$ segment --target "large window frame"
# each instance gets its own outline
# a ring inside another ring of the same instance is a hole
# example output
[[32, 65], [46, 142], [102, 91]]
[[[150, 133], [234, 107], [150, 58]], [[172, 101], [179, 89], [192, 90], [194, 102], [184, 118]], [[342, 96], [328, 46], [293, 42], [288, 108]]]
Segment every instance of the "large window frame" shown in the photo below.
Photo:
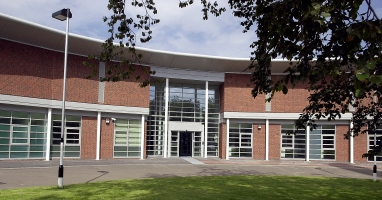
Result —
[[[81, 145], [82, 116], [78, 116], [66, 115], [64, 130], [64, 145], [71, 146], [76, 146]], [[52, 135], [51, 144], [54, 145], [60, 145], [61, 137], [61, 125], [62, 121], [61, 120], [61, 116], [57, 115], [53, 115], [52, 118]], [[78, 135], [78, 138], [68, 138], [68, 135]], [[69, 141], [79, 141], [75, 143], [68, 142]], [[78, 124], [78, 126], [72, 126], [70, 125], [75, 125], [73, 124]], [[74, 130], [77, 131], [78, 129], [78, 132], [70, 132]]]
[[[368, 131], [368, 141], [367, 139], [368, 145], [367, 144], [368, 151], [374, 149], [374, 133], [369, 133]], [[382, 136], [382, 126], [378, 126], [380, 127], [377, 127], [375, 137], [376, 135], [376, 141], [381, 140]], [[382, 156], [376, 156], [376, 161], [382, 161]], [[368, 157], [368, 161], [374, 161], [374, 157], [373, 156], [369, 158]], [[377, 141], [376, 144], [378, 147]]]
[[[142, 130], [141, 124], [141, 120], [135, 119], [116, 119], [114, 123], [113, 149], [113, 157], [116, 158], [136, 158], [140, 157], [141, 153], [141, 128]], [[120, 143], [117, 141], [117, 136], [123, 136], [118, 138], [124, 138], [124, 142]]]
[[[81, 135], [82, 125], [82, 116], [70, 115], [65, 115], [64, 138], [64, 158], [81, 158], [81, 141], [82, 133]], [[61, 119], [61, 115], [52, 115], [52, 121], [51, 119], [52, 124], [51, 151], [51, 157], [59, 157], [60, 152], [61, 132], [61, 125], [62, 121]], [[67, 137], [72, 135], [77, 135], [76, 138]], [[78, 141], [73, 143], [67, 141]]]
[[253, 154], [253, 124], [251, 123], [230, 123], [229, 132], [229, 155], [227, 155], [231, 158], [252, 158]]
[[[310, 153], [309, 158], [312, 160], [335, 160], [336, 158], [336, 126], [334, 125], [317, 125], [316, 129], [310, 131]], [[317, 142], [320, 141], [320, 143]], [[315, 152], [317, 153], [312, 153]]]
[[46, 119], [47, 117], [45, 113], [40, 113], [20, 111], [0, 110], [0, 124], [1, 128], [0, 132], [0, 159], [40, 159], [45, 157], [46, 151], [46, 138], [47, 134], [46, 125]]
[[[206, 91], [205, 82], [197, 81], [194, 83], [181, 83], [182, 81], [171, 79], [169, 84], [168, 121], [193, 122], [205, 123], [206, 95]], [[161, 82], [152, 81], [153, 83], [150, 87], [150, 113], [147, 121], [146, 152], [148, 156], [156, 156], [163, 155], [164, 142], [165, 102], [165, 85]], [[207, 147], [207, 157], [216, 157], [219, 155], [220, 103], [220, 90], [218, 85], [209, 84], [207, 93], [208, 103], [208, 133], [204, 143]]]
[[[317, 128], [309, 131], [309, 144], [310, 148], [309, 157], [310, 160], [336, 160], [336, 125], [317, 125]], [[295, 129], [293, 124], [282, 124], [281, 127], [280, 155], [280, 159], [301, 159], [301, 160], [306, 158], [306, 130], [298, 130], [294, 135]]]
[[281, 139], [280, 158], [283, 159], [305, 159], [306, 155], [306, 135], [305, 130], [298, 130], [296, 134], [293, 134], [295, 130], [295, 128], [293, 124], [282, 124], [281, 127]]

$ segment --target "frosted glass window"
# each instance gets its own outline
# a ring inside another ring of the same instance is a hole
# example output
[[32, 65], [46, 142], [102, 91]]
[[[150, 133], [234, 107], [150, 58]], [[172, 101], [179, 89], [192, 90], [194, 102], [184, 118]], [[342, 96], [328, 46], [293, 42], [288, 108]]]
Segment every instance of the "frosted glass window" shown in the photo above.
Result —
[[114, 157], [140, 157], [141, 153], [141, 120], [125, 119], [118, 119], [113, 123], [115, 123], [114, 134]]
[[46, 114], [40, 113], [34, 113], [14, 111], [6, 111], [0, 110], [0, 159], [12, 159], [45, 158], [46, 133]]

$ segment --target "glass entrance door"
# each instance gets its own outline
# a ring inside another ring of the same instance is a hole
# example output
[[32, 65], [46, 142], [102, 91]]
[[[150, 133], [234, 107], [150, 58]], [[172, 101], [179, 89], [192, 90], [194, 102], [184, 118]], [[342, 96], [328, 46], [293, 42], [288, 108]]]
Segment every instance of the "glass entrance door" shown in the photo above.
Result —
[[192, 132], [182, 131], [179, 132], [180, 137], [179, 148], [179, 156], [192, 156]]
[[171, 131], [170, 146], [170, 156], [202, 156], [201, 153], [202, 144], [201, 141], [202, 141], [201, 137], [202, 133], [201, 132], [181, 131]]

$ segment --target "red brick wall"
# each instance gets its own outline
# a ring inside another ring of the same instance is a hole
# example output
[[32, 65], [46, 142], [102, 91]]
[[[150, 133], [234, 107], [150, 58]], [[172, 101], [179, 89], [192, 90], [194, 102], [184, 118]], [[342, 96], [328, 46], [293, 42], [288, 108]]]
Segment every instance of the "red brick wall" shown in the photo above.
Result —
[[[1, 51], [0, 52], [0, 94], [4, 94], [36, 98], [62, 100], [62, 95], [64, 64], [64, 54], [57, 52], [4, 40], [0, 40]], [[129, 80], [117, 82], [105, 82], [105, 104], [138, 107], [149, 107], [149, 87], [142, 88], [138, 85], [143, 81], [150, 77], [147, 67], [135, 67], [136, 69]], [[83, 65], [83, 61], [88, 61], [87, 57], [72, 55], [68, 55], [66, 90], [66, 101], [89, 103], [98, 103], [98, 76], [91, 79], [85, 79], [84, 77], [91, 74], [92, 69]], [[141, 75], [141, 79], [136, 80], [137, 75]], [[98, 67], [98, 62], [94, 64]]]
[[220, 124], [219, 135], [219, 158], [224, 159], [226, 159], [226, 141], [227, 143], [226, 136], [227, 127], [226, 123], [222, 123]]
[[224, 96], [222, 96], [222, 104], [221, 109], [222, 108], [221, 112], [265, 112], [265, 95], [261, 95], [254, 99], [251, 94], [252, 86], [248, 86], [250, 83], [250, 79], [251, 75], [247, 74], [233, 74], [225, 73], [225, 82], [223, 86], [224, 87], [223, 92]]
[[357, 163], [363, 162], [367, 162], [367, 158], [362, 158], [362, 154], [367, 153], [368, 149], [368, 135], [366, 134], [360, 134], [356, 137], [354, 137], [354, 162]]
[[[143, 88], [139, 86], [142, 81], [150, 77], [149, 76], [144, 67], [136, 66], [136, 70], [131, 76], [128, 80], [121, 81], [117, 82], [105, 82], [105, 104], [119, 105], [123, 106], [142, 107], [149, 107], [150, 90], [149, 86]], [[136, 76], [140, 74], [142, 79], [136, 80]]]
[[96, 152], [97, 132], [97, 118], [95, 117], [89, 117], [83, 116], [82, 119], [81, 141], [81, 158], [84, 159], [96, 159]]
[[280, 159], [280, 155], [281, 137], [281, 126], [279, 125], [270, 124], [269, 127], [269, 160], [278, 160]]
[[[98, 103], [98, 78], [89, 79], [85, 79], [84, 77], [91, 74], [91, 68], [84, 66], [83, 62], [89, 60], [85, 57], [78, 56], [72, 55], [68, 55], [67, 75], [66, 88], [66, 100], [75, 102]], [[59, 67], [53, 68], [52, 85], [52, 99], [62, 100], [63, 75], [64, 55], [65, 54], [61, 53], [57, 57], [58, 63], [55, 64]], [[95, 65], [98, 66], [98, 64]]]
[[108, 124], [106, 124], [106, 119], [104, 118], [102, 118], [101, 123], [101, 133], [100, 158], [103, 159], [108, 159], [113, 158], [113, 154], [114, 128], [114, 123], [110, 121], [110, 123]]
[[57, 67], [57, 59], [58, 53], [50, 51], [43, 51], [39, 48], [24, 45], [0, 39], [0, 94], [16, 95], [20, 96], [49, 99], [51, 96], [51, 80], [54, 68]]
[[257, 129], [259, 124], [253, 124], [253, 150], [252, 148], [253, 153], [253, 157], [254, 159], [265, 160], [265, 124], [260, 124], [262, 127], [261, 129]]
[[344, 139], [344, 134], [346, 134], [350, 127], [348, 126], [350, 125], [336, 125], [336, 139], [335, 137], [336, 143], [336, 161], [345, 162], [350, 162], [350, 142], [348, 139]]
[[[251, 75], [247, 74], [233, 74], [225, 73], [225, 82], [221, 91], [222, 95], [222, 99], [221, 112], [265, 112], [265, 95], [260, 95], [254, 99], [251, 92], [253, 88], [250, 84]], [[285, 95], [281, 92], [277, 92], [271, 102], [271, 112], [279, 112], [283, 113], [288, 112], [301, 112], [305, 107], [308, 103], [307, 98], [309, 94], [308, 90], [306, 90], [306, 84], [298, 84], [293, 88], [289, 85], [289, 90], [287, 95]], [[277, 79], [277, 76], [272, 76], [272, 79]]]
[[[309, 96], [309, 92], [306, 88], [306, 84], [300, 83], [294, 87], [293, 89], [291, 85], [288, 86], [288, 92], [285, 96], [282, 92], [279, 92], [275, 93], [274, 97], [271, 102], [271, 112], [284, 113], [290, 113], [288, 112], [296, 113], [300, 113], [308, 104], [308, 103], [307, 97]], [[277, 80], [277, 76], [272, 76], [272, 80]]]

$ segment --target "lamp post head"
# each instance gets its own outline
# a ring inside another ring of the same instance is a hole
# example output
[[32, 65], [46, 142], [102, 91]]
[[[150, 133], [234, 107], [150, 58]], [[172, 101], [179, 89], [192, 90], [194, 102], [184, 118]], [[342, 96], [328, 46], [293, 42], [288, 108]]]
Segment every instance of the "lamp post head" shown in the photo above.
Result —
[[[52, 17], [61, 21], [63, 21], [67, 19], [68, 18], [72, 18], [72, 14], [69, 9], [64, 8], [64, 9], [58, 11], [52, 14]], [[69, 14], [68, 12], [69, 10]]]

